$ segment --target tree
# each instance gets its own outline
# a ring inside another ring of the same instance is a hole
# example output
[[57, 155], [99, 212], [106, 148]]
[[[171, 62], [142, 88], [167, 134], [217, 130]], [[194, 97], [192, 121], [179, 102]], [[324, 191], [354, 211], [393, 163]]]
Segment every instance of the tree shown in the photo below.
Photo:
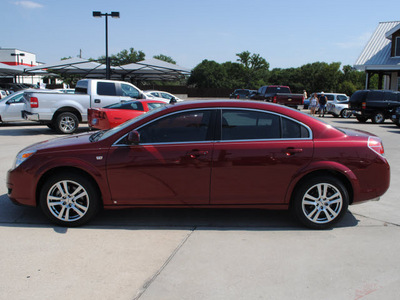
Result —
[[169, 56], [163, 55], [164, 54], [161, 54], [153, 56], [153, 58], [161, 60], [169, 63], [176, 64], [176, 61], [174, 60]]
[[264, 83], [268, 76], [269, 63], [263, 58], [258, 54], [252, 54], [248, 51], [244, 51], [235, 55], [239, 57], [237, 61], [242, 64], [244, 68], [244, 72], [243, 77], [244, 75], [245, 88], [257, 88]]
[[226, 83], [227, 77], [226, 69], [221, 65], [214, 61], [204, 60], [199, 64], [192, 70], [191, 75], [188, 80], [188, 85], [194, 85], [200, 88], [219, 88], [226, 87]]
[[[114, 66], [119, 66], [137, 62], [145, 59], [145, 54], [142, 50], [136, 51], [132, 46], [129, 50], [129, 51], [125, 49], [121, 51], [115, 55], [111, 55], [110, 57], [111, 65]], [[105, 56], [100, 56], [97, 61], [100, 63], [105, 64], [106, 60]]]

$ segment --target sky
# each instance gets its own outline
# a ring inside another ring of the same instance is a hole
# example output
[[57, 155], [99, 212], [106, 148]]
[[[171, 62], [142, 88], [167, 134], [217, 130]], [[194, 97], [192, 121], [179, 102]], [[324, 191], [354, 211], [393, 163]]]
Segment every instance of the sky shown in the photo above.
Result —
[[15, 48], [36, 54], [38, 62], [49, 63], [58, 61], [64, 57], [75, 57], [82, 53], [82, 58], [98, 58], [105, 55], [105, 17], [93, 18], [92, 11], [99, 11], [103, 13], [120, 12], [120, 19], [108, 18], [109, 55], [116, 54], [122, 50], [132, 48], [143, 51], [148, 59], [156, 55], [163, 54], [171, 57], [182, 67], [193, 68], [205, 59], [222, 63], [228, 61], [235, 62], [237, 58], [236, 54], [245, 51], [258, 54], [270, 64], [270, 69], [298, 67], [312, 62], [340, 62], [344, 65], [353, 65], [380, 22], [399, 21], [400, 1], [396, 0], [337, 0], [333, 1], [315, 0], [142, 0], [33, 0], [29, 1], [11, 0], [0, 0], [1, 21], [0, 30], [0, 48]]

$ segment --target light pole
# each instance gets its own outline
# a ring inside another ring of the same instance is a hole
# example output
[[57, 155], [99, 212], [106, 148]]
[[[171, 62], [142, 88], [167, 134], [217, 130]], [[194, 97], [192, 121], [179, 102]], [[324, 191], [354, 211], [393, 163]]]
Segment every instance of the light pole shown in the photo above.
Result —
[[17, 56], [17, 65], [20, 65], [19, 60], [20, 56], [25, 56], [25, 53], [11, 53], [11, 56]]
[[113, 18], [118, 18], [120, 17], [120, 13], [118, 12], [111, 12], [111, 14], [107, 13], [102, 13], [99, 11], [93, 11], [93, 17], [99, 17], [105, 16], [105, 33], [106, 53], [106, 79], [110, 79], [110, 60], [108, 54], [108, 16], [110, 16]]

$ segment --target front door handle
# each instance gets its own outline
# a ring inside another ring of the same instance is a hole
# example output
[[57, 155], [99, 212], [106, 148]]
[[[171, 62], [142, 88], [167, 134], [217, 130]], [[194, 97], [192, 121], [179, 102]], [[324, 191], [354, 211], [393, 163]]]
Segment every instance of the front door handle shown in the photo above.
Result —
[[201, 156], [205, 156], [210, 152], [206, 151], [203, 151], [195, 149], [193, 150], [188, 153], [189, 157], [195, 159], [195, 158], [199, 158]]

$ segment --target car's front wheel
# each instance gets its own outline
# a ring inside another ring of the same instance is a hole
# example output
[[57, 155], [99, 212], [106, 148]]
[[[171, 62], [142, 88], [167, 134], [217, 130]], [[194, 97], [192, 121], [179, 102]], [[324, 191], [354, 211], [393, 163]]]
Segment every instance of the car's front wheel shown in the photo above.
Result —
[[336, 178], [331, 176], [320, 176], [318, 177], [313, 177], [302, 183], [295, 193], [293, 201], [293, 210], [298, 219], [307, 227], [315, 229], [323, 229], [330, 228], [342, 218], [346, 212], [348, 207], [349, 201], [348, 191], [342, 182]]
[[340, 116], [343, 118], [349, 118], [352, 114], [352, 112], [347, 109], [343, 109], [340, 113]]
[[96, 215], [100, 207], [99, 194], [92, 181], [86, 177], [79, 174], [71, 173], [61, 173], [49, 178], [42, 187], [40, 194], [40, 206], [45, 215], [54, 223], [63, 226], [80, 226], [87, 222]]

